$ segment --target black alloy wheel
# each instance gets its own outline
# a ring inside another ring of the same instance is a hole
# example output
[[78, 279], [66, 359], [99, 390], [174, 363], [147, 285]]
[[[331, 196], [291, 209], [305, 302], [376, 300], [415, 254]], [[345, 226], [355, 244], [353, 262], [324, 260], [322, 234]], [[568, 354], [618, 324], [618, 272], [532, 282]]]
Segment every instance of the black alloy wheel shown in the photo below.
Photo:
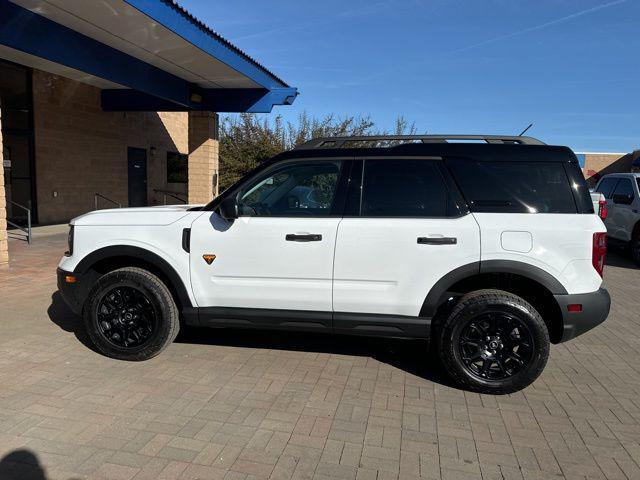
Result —
[[441, 323], [436, 323], [436, 336], [439, 355], [446, 369], [454, 381], [462, 388], [482, 393], [503, 394], [519, 391], [535, 381], [542, 372], [548, 359], [550, 344], [548, 329], [539, 312], [527, 301], [513, 293], [500, 290], [488, 289], [470, 292], [461, 297]]
[[534, 341], [527, 327], [521, 319], [514, 315], [503, 312], [487, 312], [475, 318], [471, 318], [463, 328], [458, 340], [459, 353], [463, 363], [470, 373], [482, 379], [500, 380], [513, 376], [526, 367], [533, 357]]
[[179, 330], [180, 322], [178, 309], [174, 298], [166, 284], [157, 276], [146, 270], [136, 267], [124, 267], [106, 273], [100, 277], [92, 288], [84, 304], [83, 311], [84, 322], [89, 336], [97, 350], [109, 357], [124, 360], [139, 361], [149, 359], [157, 355], [175, 339]]
[[139, 289], [129, 286], [116, 286], [104, 292], [97, 304], [96, 317], [98, 329], [105, 339], [117, 347], [124, 348], [135, 348], [143, 345], [149, 341], [157, 327], [157, 314], [148, 297]]

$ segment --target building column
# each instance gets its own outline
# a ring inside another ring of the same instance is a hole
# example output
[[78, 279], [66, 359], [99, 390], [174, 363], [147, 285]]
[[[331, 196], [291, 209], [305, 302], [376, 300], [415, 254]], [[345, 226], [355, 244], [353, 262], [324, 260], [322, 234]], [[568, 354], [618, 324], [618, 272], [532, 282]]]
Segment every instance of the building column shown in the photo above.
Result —
[[8, 250], [8, 242], [6, 217], [7, 213], [6, 208], [6, 195], [4, 175], [4, 162], [2, 134], [1, 128], [2, 118], [2, 109], [0, 105], [0, 184], [0, 268], [7, 267], [9, 259]]
[[217, 115], [212, 112], [189, 112], [188, 123], [188, 145], [189, 149], [188, 162], [188, 204], [205, 204], [212, 200], [218, 193], [218, 185], [219, 149]]

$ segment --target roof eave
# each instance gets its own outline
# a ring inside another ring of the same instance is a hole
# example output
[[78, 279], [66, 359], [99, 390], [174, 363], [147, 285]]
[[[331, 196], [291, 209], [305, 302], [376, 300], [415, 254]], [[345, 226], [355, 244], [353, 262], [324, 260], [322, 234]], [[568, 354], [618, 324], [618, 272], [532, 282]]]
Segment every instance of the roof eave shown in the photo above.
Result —
[[255, 60], [225, 39], [172, 0], [123, 0], [127, 3], [174, 33], [178, 35], [213, 57], [246, 76], [259, 85], [267, 89], [282, 88], [291, 88], [286, 83]]

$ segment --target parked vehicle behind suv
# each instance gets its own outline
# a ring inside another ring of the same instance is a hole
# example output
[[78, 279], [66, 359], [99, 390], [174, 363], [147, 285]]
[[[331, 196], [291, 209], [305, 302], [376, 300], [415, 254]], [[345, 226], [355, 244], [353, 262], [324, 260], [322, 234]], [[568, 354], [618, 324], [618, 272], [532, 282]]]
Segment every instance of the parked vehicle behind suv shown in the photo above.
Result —
[[548, 146], [530, 137], [465, 136], [414, 136], [406, 137], [358, 137], [317, 139], [265, 162], [207, 205], [100, 210], [72, 220], [68, 252], [59, 264], [58, 285], [70, 307], [82, 315], [90, 337], [101, 352], [117, 359], [142, 360], [155, 356], [175, 338], [181, 321], [194, 326], [261, 328], [424, 339], [430, 339], [450, 375], [464, 388], [491, 393], [507, 393], [523, 388], [539, 376], [547, 361], [550, 344], [572, 339], [603, 321], [609, 313], [609, 295], [601, 286], [606, 247], [605, 226], [594, 212], [590, 195], [574, 154], [566, 147]]
[[628, 247], [635, 263], [640, 266], [640, 173], [616, 173], [606, 175], [601, 178], [596, 186], [595, 191], [602, 194], [606, 198], [607, 214], [605, 221], [609, 238]]

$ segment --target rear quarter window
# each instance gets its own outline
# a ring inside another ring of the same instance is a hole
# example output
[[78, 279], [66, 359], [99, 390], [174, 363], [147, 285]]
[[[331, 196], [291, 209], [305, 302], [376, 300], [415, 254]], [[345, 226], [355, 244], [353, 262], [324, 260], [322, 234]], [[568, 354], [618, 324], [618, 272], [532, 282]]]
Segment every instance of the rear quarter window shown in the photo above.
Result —
[[472, 212], [527, 213], [576, 213], [577, 209], [570, 183], [562, 163], [558, 162], [530, 161], [479, 161], [467, 159], [449, 159], [447, 163]]

